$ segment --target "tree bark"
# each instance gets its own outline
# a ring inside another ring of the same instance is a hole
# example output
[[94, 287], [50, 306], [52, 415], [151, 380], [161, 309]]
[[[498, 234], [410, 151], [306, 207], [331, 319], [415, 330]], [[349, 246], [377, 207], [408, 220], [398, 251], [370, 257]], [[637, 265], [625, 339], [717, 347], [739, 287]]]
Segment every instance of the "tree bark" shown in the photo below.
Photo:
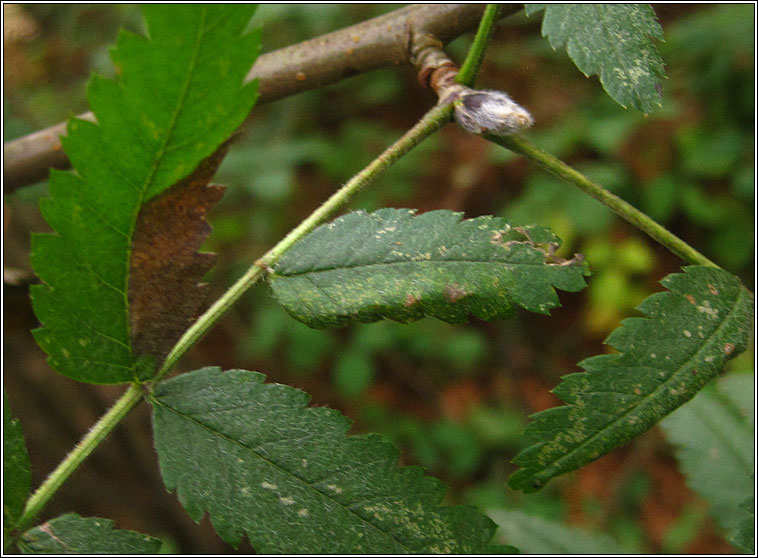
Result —
[[[259, 79], [260, 103], [274, 101], [300, 92], [321, 87], [361, 73], [388, 66], [409, 63], [408, 47], [411, 30], [432, 35], [447, 43], [464, 33], [475, 29], [485, 8], [483, 4], [434, 4], [430, 5], [412, 5], [334, 32], [259, 56], [247, 77], [247, 81]], [[70, 165], [59, 138], [66, 134], [67, 123], [63, 122], [4, 144], [4, 163], [3, 180], [5, 193], [46, 178], [50, 168], [67, 169]], [[521, 4], [502, 7], [500, 14], [502, 18], [520, 9]], [[79, 118], [95, 121], [94, 115], [90, 112], [82, 114]]]

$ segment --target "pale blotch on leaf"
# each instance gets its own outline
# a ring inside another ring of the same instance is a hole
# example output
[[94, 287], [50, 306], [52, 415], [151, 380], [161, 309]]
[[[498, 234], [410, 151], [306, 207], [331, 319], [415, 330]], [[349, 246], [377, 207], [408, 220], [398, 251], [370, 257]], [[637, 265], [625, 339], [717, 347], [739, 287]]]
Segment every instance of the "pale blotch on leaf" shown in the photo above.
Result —
[[468, 294], [461, 285], [454, 283], [446, 286], [444, 290], [444, 295], [447, 300], [451, 303], [455, 303], [463, 298]]
[[409, 293], [406, 298], [404, 302], [404, 306], [406, 307], [410, 307], [420, 301], [420, 297], [418, 297], [414, 295]]
[[328, 489], [337, 494], [341, 494], [343, 491], [343, 489], [342, 488], [338, 486], [333, 484], [330, 484], [326, 486]]

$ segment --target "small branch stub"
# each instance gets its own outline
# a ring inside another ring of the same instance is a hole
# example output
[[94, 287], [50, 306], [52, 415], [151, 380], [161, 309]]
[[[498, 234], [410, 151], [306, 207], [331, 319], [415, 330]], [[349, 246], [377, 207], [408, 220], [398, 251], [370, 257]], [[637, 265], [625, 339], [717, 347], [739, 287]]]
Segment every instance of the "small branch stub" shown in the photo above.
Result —
[[418, 72], [418, 79], [422, 86], [433, 89], [438, 96], [440, 103], [453, 102], [455, 119], [464, 130], [476, 134], [490, 134], [498, 136], [505, 136], [517, 133], [531, 126], [534, 121], [530, 113], [516, 102], [506, 93], [494, 90], [477, 90], [454, 82], [459, 69], [442, 50], [442, 43], [429, 34], [410, 32], [410, 60]]
[[459, 70], [455, 64], [442, 49], [443, 44], [432, 35], [410, 32], [410, 62], [417, 70], [419, 83], [424, 87], [433, 89], [440, 99], [443, 98], [442, 91], [454, 84], [454, 80]]

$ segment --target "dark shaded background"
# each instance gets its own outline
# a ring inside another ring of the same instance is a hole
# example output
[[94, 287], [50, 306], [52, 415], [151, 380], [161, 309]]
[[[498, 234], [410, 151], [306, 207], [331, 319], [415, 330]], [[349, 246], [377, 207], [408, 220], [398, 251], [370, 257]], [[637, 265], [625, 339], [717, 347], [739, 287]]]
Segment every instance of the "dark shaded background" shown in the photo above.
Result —
[[[463, 211], [469, 217], [495, 213], [518, 223], [549, 224], [564, 241], [563, 254], [584, 253], [594, 269], [588, 289], [578, 294], [559, 293], [563, 306], [548, 317], [519, 312], [512, 320], [454, 326], [428, 319], [409, 325], [381, 323], [320, 332], [295, 323], [275, 304], [263, 284], [249, 292], [179, 365], [185, 371], [208, 365], [255, 370], [312, 394], [314, 404], [335, 407], [356, 421], [354, 432], [379, 431], [402, 449], [403, 464], [420, 464], [450, 485], [449, 501], [491, 507], [510, 507], [606, 533], [639, 552], [727, 553], [733, 551], [707, 515], [707, 505], [688, 489], [671, 450], [658, 428], [577, 472], [558, 478], [538, 494], [526, 496], [504, 489], [514, 455], [526, 445], [521, 436], [528, 414], [559, 404], [549, 391], [584, 358], [606, 351], [601, 341], [649, 294], [661, 289], [657, 281], [680, 268], [681, 262], [595, 202], [502, 149], [449, 126], [421, 146], [350, 204], [350, 209], [391, 206]], [[496, 32], [477, 84], [507, 91], [536, 117], [529, 137], [660, 221], [748, 285], [754, 285], [754, 6], [655, 5], [667, 39], [659, 45], [667, 66], [662, 108], [647, 116], [622, 108], [606, 96], [596, 78], [585, 79], [562, 52], [554, 52], [539, 33], [539, 18], [511, 17]], [[352, 78], [340, 84], [256, 108], [250, 132], [234, 147], [216, 178], [229, 189], [209, 219], [215, 228], [207, 248], [219, 254], [219, 263], [209, 276], [214, 300], [256, 259], [351, 176], [414, 123], [435, 101], [432, 93], [420, 89], [410, 68], [394, 68]], [[39, 183], [4, 198], [4, 385], [27, 440], [36, 488], [124, 388], [80, 385], [51, 371], [28, 331], [38, 325], [29, 305], [29, 232], [48, 230], [36, 207], [47, 186]], [[87, 110], [84, 85], [91, 70], [112, 76], [107, 50], [120, 26], [141, 30], [138, 7], [110, 5], [4, 5], [4, 137], [6, 141]], [[138, 407], [55, 496], [40, 519], [71, 511], [115, 519], [117, 526], [164, 537], [169, 550], [194, 553], [233, 553], [214, 533], [206, 518], [198, 529], [162, 485], [151, 443], [149, 408]], [[263, 26], [264, 50], [272, 50], [391, 10], [391, 5], [265, 5], [254, 20]], [[448, 50], [460, 62], [470, 43], [470, 35], [454, 42]], [[753, 368], [750, 354], [735, 361], [734, 367]]]

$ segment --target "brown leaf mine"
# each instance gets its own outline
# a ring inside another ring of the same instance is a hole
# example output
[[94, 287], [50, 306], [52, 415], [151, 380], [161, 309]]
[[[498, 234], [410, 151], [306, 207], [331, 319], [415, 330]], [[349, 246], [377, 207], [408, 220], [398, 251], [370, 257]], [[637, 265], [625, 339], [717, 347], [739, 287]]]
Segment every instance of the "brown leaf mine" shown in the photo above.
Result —
[[226, 144], [197, 167], [193, 173], [144, 205], [139, 214], [135, 230], [130, 266], [130, 276], [128, 293], [132, 347], [136, 354], [149, 354], [160, 361], [199, 314], [207, 293], [207, 285], [200, 282], [205, 274], [215, 264], [215, 254], [196, 252], [212, 230], [206, 219], [207, 213], [223, 195], [224, 187], [208, 184], [226, 153]]

